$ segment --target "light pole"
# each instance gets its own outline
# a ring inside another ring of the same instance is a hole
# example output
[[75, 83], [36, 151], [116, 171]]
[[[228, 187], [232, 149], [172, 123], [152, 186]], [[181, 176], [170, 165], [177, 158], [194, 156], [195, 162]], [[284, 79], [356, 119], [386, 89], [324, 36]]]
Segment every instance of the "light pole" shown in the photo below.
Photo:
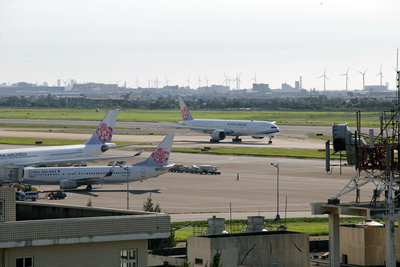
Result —
[[123, 169], [127, 171], [127, 210], [129, 210], [129, 168], [128, 166]]
[[269, 163], [272, 165], [277, 168], [277, 214], [275, 220], [279, 220], [280, 219], [279, 210], [279, 163], [275, 164], [273, 163]]

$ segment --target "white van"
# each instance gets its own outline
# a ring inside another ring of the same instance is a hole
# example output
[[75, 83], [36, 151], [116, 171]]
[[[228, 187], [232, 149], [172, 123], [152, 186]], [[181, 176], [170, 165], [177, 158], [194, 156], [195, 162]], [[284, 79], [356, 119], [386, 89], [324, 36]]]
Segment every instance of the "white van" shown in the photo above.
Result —
[[26, 199], [32, 199], [30, 200], [34, 201], [39, 198], [39, 196], [37, 192], [31, 191], [33, 192], [25, 192], [25, 195]]

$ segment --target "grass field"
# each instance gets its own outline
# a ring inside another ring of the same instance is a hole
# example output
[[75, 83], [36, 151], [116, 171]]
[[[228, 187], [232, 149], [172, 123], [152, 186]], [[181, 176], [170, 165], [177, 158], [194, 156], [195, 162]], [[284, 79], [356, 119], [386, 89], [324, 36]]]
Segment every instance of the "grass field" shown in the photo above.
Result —
[[[203, 119], [221, 119], [244, 120], [258, 120], [275, 121], [277, 125], [329, 126], [333, 123], [347, 123], [352, 127], [356, 126], [356, 117], [354, 112], [307, 112], [295, 111], [291, 112], [259, 111], [238, 111], [234, 110], [226, 111], [210, 111], [196, 110], [191, 112], [194, 118]], [[0, 118], [5, 119], [26, 119], [63, 120], [76, 120], [101, 121], [108, 110], [102, 110], [99, 112], [92, 110], [44, 109], [2, 109]], [[161, 121], [168, 122], [176, 122], [181, 120], [181, 114], [179, 110], [123, 110], [118, 113], [117, 121], [126, 121], [157, 122]], [[376, 112], [362, 112], [362, 127], [379, 127], [379, 119], [380, 113]]]

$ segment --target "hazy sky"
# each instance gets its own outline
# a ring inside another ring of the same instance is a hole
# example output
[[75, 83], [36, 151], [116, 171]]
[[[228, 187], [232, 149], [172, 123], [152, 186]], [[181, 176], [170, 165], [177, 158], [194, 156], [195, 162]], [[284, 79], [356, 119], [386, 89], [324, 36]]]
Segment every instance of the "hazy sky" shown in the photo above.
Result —
[[[256, 74], [257, 83], [268, 83], [272, 89], [279, 88], [285, 82], [291, 85], [302, 75], [304, 89], [323, 90], [323, 73], [326, 66], [327, 90], [345, 89], [345, 76], [339, 76], [349, 69], [349, 90], [362, 89], [362, 75], [357, 71], [367, 71], [365, 77], [367, 86], [380, 84], [379, 72], [382, 64], [383, 83], [389, 82], [390, 90], [395, 88], [396, 51], [400, 43], [400, 0], [365, 0], [361, 1], [347, 0], [287, 0], [277, 1], [255, 0], [240, 1], [204, 0], [170, 0], [166, 1], [144, 0], [129, 1], [125, 0], [108, 1], [100, 0], [0, 0], [0, 82], [14, 83], [23, 81], [41, 84], [45, 81], [54, 86], [58, 78], [62, 80], [75, 79], [78, 83], [91, 82], [114, 83], [119, 80], [121, 86], [125, 80], [128, 87], [136, 87], [135, 80], [139, 80], [142, 87], [148, 87], [148, 80], [159, 79], [159, 87], [165, 86], [165, 77], [170, 80], [169, 85], [186, 85], [189, 76], [191, 88], [197, 88], [199, 75], [204, 86], [206, 76], [210, 84], [223, 84], [225, 74], [234, 79], [240, 73], [241, 88], [250, 88]], [[236, 89], [236, 83], [231, 81], [231, 88]]]

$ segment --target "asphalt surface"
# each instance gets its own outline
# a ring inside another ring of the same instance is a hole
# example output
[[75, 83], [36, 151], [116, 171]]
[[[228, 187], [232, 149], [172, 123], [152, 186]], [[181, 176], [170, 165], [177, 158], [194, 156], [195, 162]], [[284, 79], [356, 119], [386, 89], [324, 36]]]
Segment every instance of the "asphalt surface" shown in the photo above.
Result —
[[[86, 205], [91, 199], [93, 206], [109, 208], [126, 209], [129, 200], [129, 210], [141, 210], [144, 202], [151, 195], [153, 201], [159, 203], [163, 211], [171, 214], [172, 221], [181, 221], [204, 220], [213, 216], [237, 219], [245, 219], [249, 216], [260, 215], [270, 218], [275, 218], [277, 211], [277, 169], [270, 163], [279, 164], [279, 209], [280, 217], [312, 217], [310, 202], [326, 202], [328, 198], [336, 196], [347, 183], [356, 173], [354, 169], [349, 167], [342, 169], [342, 176], [337, 166], [330, 175], [325, 172], [325, 160], [306, 160], [286, 158], [273, 158], [242, 156], [201, 155], [177, 153], [171, 153], [170, 163], [189, 165], [214, 165], [219, 167], [222, 175], [203, 175], [180, 173], [169, 173], [141, 182], [130, 183], [128, 195], [126, 184], [94, 186], [92, 191], [87, 192], [84, 187], [67, 192], [67, 200], [42, 200], [38, 201], [76, 205]], [[307, 138], [306, 133], [318, 133], [329, 134], [330, 127], [280, 127], [282, 132], [273, 139], [273, 144], [268, 144], [268, 139], [260, 140], [244, 137], [241, 144], [225, 141], [218, 144], [210, 144], [208, 135], [198, 134], [185, 130], [177, 130], [173, 147], [233, 146], [274, 147], [324, 149], [324, 141]], [[140, 157], [127, 160], [128, 165], [145, 160], [163, 138], [161, 135], [119, 135], [115, 133], [113, 141], [151, 142], [151, 145], [126, 147], [108, 151], [102, 155], [130, 155], [139, 150], [146, 150]], [[68, 138], [83, 140], [88, 139], [91, 134], [74, 134], [47, 132], [47, 133], [11, 131], [7, 129], [0, 129], [0, 136], [19, 136], [43, 138]], [[361, 201], [371, 201], [373, 187], [367, 186], [361, 190]], [[157, 134], [157, 127], [142, 124], [131, 131], [141, 130]], [[51, 190], [57, 190], [59, 186], [39, 186], [41, 197]], [[355, 192], [341, 197], [341, 203], [355, 201]], [[96, 165], [105, 165], [109, 162], [99, 161]], [[0, 149], [15, 147], [1, 145]], [[240, 179], [236, 181], [237, 173], [241, 174]]]

